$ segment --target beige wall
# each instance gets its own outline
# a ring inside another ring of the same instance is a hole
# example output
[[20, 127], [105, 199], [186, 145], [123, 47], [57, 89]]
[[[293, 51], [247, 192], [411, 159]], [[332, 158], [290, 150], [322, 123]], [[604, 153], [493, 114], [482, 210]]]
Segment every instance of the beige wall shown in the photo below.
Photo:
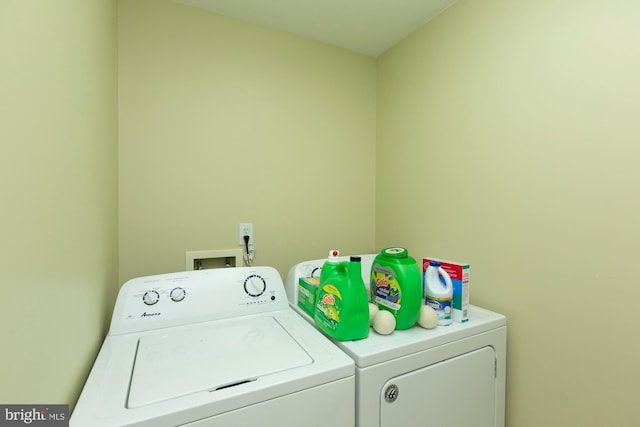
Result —
[[508, 315], [507, 426], [640, 426], [637, 408], [640, 351], [634, 302], [640, 298], [635, 266], [640, 238], [640, 202], [638, 198], [640, 139], [639, 101], [640, 97], [640, 3], [628, 1], [556, 0], [518, 2], [499, 0], [461, 1], [378, 59], [378, 111], [376, 247], [402, 242], [415, 254], [469, 261], [472, 265], [471, 302]]
[[373, 251], [375, 158], [375, 59], [168, 1], [119, 1], [120, 220], [120, 279], [184, 269], [185, 251], [238, 248], [238, 223], [253, 222], [257, 253], [254, 265], [274, 265], [283, 275], [295, 262], [324, 256], [327, 250], [336, 246], [347, 254]]
[[3, 202], [0, 211], [0, 282], [3, 298], [0, 314], [0, 334], [2, 341], [0, 360], [0, 403], [75, 403], [104, 336], [117, 286], [117, 138], [116, 67], [116, 4], [109, 0], [2, 0], [0, 4], [0, 129], [0, 192]]

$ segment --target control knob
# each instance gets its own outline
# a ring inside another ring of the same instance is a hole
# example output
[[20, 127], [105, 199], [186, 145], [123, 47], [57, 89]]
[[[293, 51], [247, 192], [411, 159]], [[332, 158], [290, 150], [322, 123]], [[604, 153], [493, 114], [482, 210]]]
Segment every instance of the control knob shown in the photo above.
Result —
[[252, 274], [245, 279], [244, 284], [244, 290], [248, 295], [253, 297], [257, 297], [261, 295], [265, 292], [266, 288], [266, 283], [263, 277], [256, 274]]
[[144, 293], [143, 298], [143, 302], [147, 305], [152, 305], [156, 304], [159, 300], [160, 295], [157, 291], [153, 290], [149, 290]]
[[175, 302], [179, 302], [183, 300], [185, 298], [186, 294], [185, 288], [177, 287], [173, 289], [172, 289], [169, 296], [171, 300]]

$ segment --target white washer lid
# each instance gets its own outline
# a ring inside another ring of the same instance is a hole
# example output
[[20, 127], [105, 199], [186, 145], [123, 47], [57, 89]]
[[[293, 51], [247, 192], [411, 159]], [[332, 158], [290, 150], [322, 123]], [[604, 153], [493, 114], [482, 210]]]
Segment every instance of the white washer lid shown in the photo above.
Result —
[[195, 326], [144, 336], [139, 339], [131, 381], [127, 407], [135, 408], [206, 390], [212, 391], [236, 384], [255, 380], [262, 376], [310, 364], [314, 361], [272, 316], [258, 316], [218, 321], [215, 325]]

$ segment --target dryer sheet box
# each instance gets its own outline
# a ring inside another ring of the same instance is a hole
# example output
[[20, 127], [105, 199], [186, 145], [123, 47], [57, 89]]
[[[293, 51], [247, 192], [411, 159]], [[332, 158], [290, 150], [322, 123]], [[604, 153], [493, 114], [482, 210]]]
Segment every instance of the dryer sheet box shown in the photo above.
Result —
[[423, 258], [423, 278], [430, 261], [433, 260], [441, 262], [441, 266], [451, 279], [453, 287], [452, 314], [452, 320], [461, 323], [469, 321], [469, 297], [470, 275], [470, 265], [466, 263], [462, 263], [451, 261], [442, 260], [435, 258]]
[[300, 277], [298, 285], [298, 299], [297, 304], [303, 311], [313, 318], [314, 314], [317, 291], [319, 284], [319, 277]]

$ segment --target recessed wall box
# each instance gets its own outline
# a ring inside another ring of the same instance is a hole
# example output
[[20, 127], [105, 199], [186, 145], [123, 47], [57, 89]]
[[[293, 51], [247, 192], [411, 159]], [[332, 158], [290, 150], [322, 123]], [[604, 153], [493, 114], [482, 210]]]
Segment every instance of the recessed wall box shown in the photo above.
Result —
[[186, 270], [188, 271], [193, 270], [232, 267], [242, 267], [242, 253], [241, 249], [225, 249], [223, 250], [186, 251]]

